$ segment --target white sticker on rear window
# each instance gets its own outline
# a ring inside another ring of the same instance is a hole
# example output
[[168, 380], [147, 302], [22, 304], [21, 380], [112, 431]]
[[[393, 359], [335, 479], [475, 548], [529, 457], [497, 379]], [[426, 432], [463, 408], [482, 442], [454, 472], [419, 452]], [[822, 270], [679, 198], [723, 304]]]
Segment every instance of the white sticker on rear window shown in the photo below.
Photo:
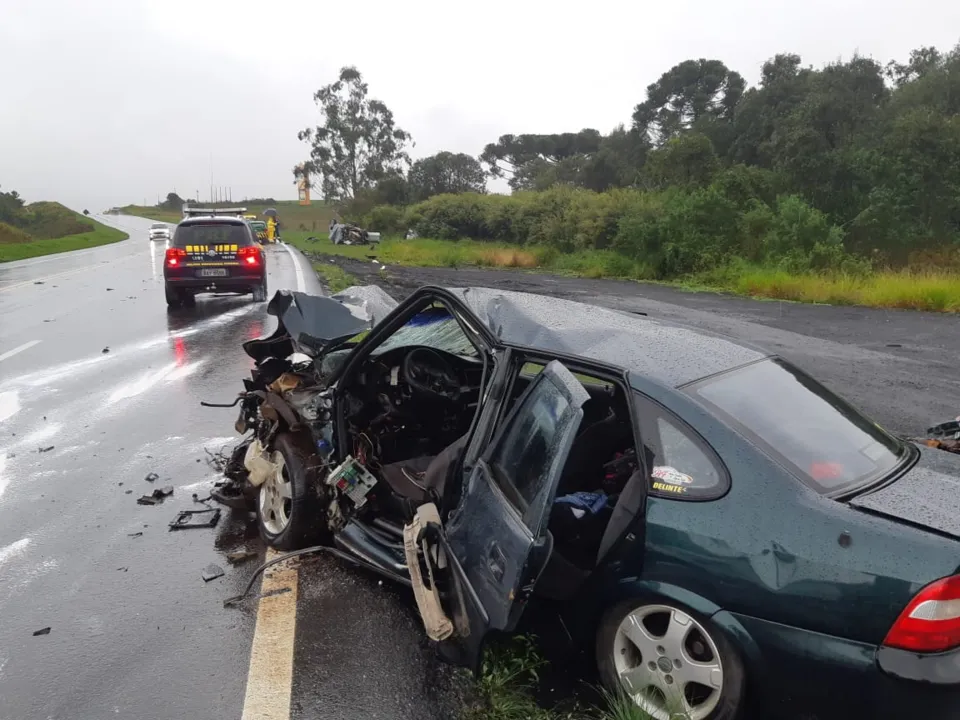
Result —
[[667, 484], [676, 485], [689, 485], [693, 483], [692, 477], [670, 466], [654, 466], [652, 474], [653, 478]]

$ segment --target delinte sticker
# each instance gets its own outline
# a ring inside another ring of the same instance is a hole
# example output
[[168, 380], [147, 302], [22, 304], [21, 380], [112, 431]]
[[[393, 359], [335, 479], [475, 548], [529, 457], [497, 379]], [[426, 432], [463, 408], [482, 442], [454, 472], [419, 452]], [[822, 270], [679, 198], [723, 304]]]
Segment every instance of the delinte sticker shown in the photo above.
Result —
[[676, 485], [672, 485], [660, 482], [654, 482], [652, 487], [656, 490], [677, 494], [681, 494], [686, 493], [687, 489], [686, 487]]

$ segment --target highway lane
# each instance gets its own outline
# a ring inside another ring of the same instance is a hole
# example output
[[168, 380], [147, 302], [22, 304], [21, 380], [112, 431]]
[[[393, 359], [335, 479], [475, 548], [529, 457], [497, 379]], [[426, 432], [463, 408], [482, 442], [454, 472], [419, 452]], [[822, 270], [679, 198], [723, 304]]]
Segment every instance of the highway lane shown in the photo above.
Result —
[[[205, 494], [213, 477], [203, 451], [232, 441], [231, 416], [199, 407], [199, 400], [228, 398], [249, 366], [238, 345], [271, 327], [264, 305], [243, 297], [201, 298], [194, 310], [167, 314], [162, 288], [163, 244], [146, 240], [147, 220], [104, 218], [129, 232], [132, 239], [98, 249], [0, 266], [0, 315], [3, 325], [0, 370], [0, 718], [199, 717], [240, 717], [254, 615], [252, 610], [224, 610], [220, 601], [240, 587], [250, 569], [231, 570], [221, 554], [243, 543], [248, 532], [244, 518], [225, 517], [216, 531], [168, 532], [167, 525], [177, 510], [194, 507], [191, 494]], [[270, 288], [295, 287], [298, 278], [310, 277], [282, 247], [269, 249]], [[174, 495], [159, 507], [138, 506], [135, 499], [156, 485], [174, 485]], [[212, 562], [229, 569], [225, 578], [205, 584], [199, 573]], [[152, 471], [161, 477], [152, 485], [143, 478]], [[48, 636], [32, 633], [50, 626]]]
[[[195, 307], [168, 312], [161, 287], [164, 243], [147, 240], [147, 219], [109, 216], [96, 218], [129, 232], [131, 239], [100, 248], [0, 265], [0, 720], [132, 718], [258, 718], [353, 718], [357, 712], [386, 719], [452, 717], [456, 703], [451, 670], [437, 668], [409, 599], [353, 569], [321, 559], [286, 577], [293, 586], [294, 603], [279, 597], [225, 610], [222, 600], [241, 591], [259, 561], [231, 567], [224, 554], [243, 547], [264, 553], [249, 515], [226, 510], [217, 529], [170, 532], [166, 526], [179, 509], [194, 509], [193, 492], [205, 497], [218, 475], [206, 464], [206, 452], [236, 443], [234, 410], [201, 408], [200, 400], [231, 401], [252, 364], [240, 343], [273, 331], [276, 320], [248, 296], [200, 296]], [[269, 294], [282, 287], [323, 292], [308, 262], [290, 247], [267, 246]], [[136, 498], [166, 484], [176, 488], [160, 507], [137, 506]], [[213, 562], [227, 571], [224, 577], [205, 584], [200, 572]], [[270, 673], [284, 663], [293, 667], [282, 688]], [[153, 471], [160, 476], [153, 484], [143, 478]]]

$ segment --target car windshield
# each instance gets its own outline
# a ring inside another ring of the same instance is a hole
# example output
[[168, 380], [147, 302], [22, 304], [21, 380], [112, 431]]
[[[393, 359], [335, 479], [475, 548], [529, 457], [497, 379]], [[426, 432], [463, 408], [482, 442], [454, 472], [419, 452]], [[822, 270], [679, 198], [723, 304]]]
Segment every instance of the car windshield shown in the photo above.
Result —
[[770, 359], [694, 383], [685, 389], [814, 489], [824, 494], [838, 494], [886, 477], [896, 468], [906, 446], [807, 374], [780, 359]]
[[251, 241], [243, 225], [235, 223], [209, 222], [211, 223], [196, 223], [178, 226], [174, 236], [173, 244], [177, 247], [184, 247], [188, 245], [216, 245], [228, 244], [242, 246], [250, 245]]
[[434, 306], [425, 309], [416, 315], [373, 350], [371, 354], [376, 355], [399, 347], [424, 346], [440, 350], [463, 357], [477, 357], [476, 348], [466, 335], [455, 318], [444, 306]]
[[153, 224], [150, 229], [165, 229], [167, 225], [163, 224]]

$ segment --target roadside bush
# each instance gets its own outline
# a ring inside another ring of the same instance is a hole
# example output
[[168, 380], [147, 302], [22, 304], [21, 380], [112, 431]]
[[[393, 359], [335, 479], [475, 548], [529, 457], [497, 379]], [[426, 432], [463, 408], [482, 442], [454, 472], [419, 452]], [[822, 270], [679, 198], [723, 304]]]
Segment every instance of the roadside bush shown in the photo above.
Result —
[[89, 232], [95, 228], [93, 224], [83, 220], [77, 214], [57, 202], [36, 202], [25, 207], [18, 222], [18, 226], [38, 240], [56, 238]]
[[657, 278], [666, 278], [705, 270], [723, 263], [732, 255], [736, 247], [739, 216], [735, 204], [712, 188], [690, 192], [673, 190], [662, 193], [659, 207], [650, 203], [642, 203], [632, 206], [620, 221], [614, 247], [633, 259], [648, 264]]
[[30, 242], [33, 238], [28, 233], [18, 228], [12, 226], [4, 222], [0, 222], [0, 244], [9, 244]]
[[369, 230], [383, 233], [384, 234], [396, 234], [404, 231], [403, 224], [403, 211], [399, 208], [388, 205], [380, 205], [371, 209], [365, 219], [364, 227]]

